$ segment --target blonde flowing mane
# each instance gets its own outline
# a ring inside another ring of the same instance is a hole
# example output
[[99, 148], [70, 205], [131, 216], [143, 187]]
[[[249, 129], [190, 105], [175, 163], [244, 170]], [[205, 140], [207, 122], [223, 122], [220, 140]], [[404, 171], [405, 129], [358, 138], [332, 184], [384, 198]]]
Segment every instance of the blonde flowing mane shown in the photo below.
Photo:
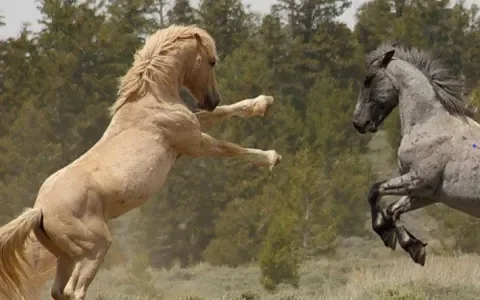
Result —
[[110, 109], [111, 115], [115, 114], [124, 104], [130, 101], [135, 101], [142, 98], [152, 91], [152, 86], [162, 86], [171, 87], [174, 83], [170, 77], [171, 71], [177, 65], [177, 58], [172, 54], [172, 50], [177, 49], [179, 45], [178, 41], [184, 39], [195, 38], [195, 34], [199, 36], [202, 44], [211, 54], [216, 55], [216, 49], [214, 40], [206, 31], [194, 25], [188, 26], [184, 26], [172, 25], [167, 28], [159, 30], [147, 38], [143, 47], [135, 53], [133, 65], [120, 80], [118, 95], [117, 99]]

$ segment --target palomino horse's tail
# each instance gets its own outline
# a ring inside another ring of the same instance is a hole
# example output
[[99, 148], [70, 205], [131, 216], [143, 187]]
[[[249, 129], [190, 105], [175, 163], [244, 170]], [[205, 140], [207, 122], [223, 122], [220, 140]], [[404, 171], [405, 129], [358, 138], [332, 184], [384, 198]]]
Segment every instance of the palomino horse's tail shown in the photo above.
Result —
[[42, 222], [42, 210], [34, 208], [28, 208], [18, 217], [0, 228], [0, 295], [2, 299], [17, 300], [25, 299], [25, 290], [23, 285], [27, 276], [24, 266], [28, 264], [25, 257], [25, 244], [27, 240], [31, 235], [32, 230]]
[[25, 254], [28, 264], [28, 278], [24, 278], [23, 286], [27, 295], [26, 300], [40, 300], [42, 291], [46, 282], [54, 277], [56, 269], [56, 257], [47, 250], [37, 239], [32, 232], [32, 237], [28, 241], [25, 247]]

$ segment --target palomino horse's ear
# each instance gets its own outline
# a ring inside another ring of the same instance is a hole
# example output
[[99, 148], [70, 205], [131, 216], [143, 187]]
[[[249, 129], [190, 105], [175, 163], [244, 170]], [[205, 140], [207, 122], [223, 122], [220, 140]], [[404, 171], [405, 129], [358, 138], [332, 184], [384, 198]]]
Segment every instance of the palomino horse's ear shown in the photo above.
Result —
[[389, 50], [383, 57], [380, 66], [382, 68], [386, 68], [391, 61], [395, 53], [395, 50]]
[[196, 39], [199, 44], [199, 45], [203, 45], [202, 40], [199, 34], [198, 33], [194, 33], [193, 35], [195, 39]]
[[[197, 43], [197, 49], [200, 51], [202, 51], [201, 48], [203, 45], [202, 40], [199, 34], [198, 33], [194, 33], [193, 36], [196, 39]], [[198, 55], [196, 60], [195, 67], [197, 68], [200, 64], [202, 60], [202, 59], [201, 55]]]

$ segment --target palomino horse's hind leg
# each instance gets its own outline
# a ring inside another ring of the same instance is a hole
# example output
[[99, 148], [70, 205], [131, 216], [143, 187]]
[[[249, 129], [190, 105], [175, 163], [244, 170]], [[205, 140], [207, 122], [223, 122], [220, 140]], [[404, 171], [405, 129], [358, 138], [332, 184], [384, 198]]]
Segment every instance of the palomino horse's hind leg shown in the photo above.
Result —
[[54, 282], [52, 287], [51, 294], [52, 298], [56, 300], [62, 300], [66, 299], [63, 292], [68, 281], [73, 271], [74, 263], [69, 257], [65, 255], [57, 259], [57, 263], [56, 274]]
[[78, 257], [75, 261], [75, 265], [71, 276], [64, 290], [64, 295], [70, 297], [71, 300], [84, 300], [87, 290], [97, 273], [106, 255], [111, 244], [111, 239], [109, 233], [108, 236], [98, 239], [94, 248], [86, 253], [83, 257]]

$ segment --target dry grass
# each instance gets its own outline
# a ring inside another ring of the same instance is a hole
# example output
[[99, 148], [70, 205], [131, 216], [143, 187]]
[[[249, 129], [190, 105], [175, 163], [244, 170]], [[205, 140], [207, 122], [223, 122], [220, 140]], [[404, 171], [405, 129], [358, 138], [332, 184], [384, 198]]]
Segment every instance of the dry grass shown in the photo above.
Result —
[[461, 255], [453, 257], [443, 257], [430, 255], [427, 259], [427, 265], [423, 268], [414, 264], [408, 257], [387, 259], [382, 257], [377, 260], [357, 258], [334, 260], [324, 259], [307, 262], [302, 266], [300, 288], [296, 289], [289, 286], [280, 286], [276, 292], [271, 294], [263, 290], [259, 282], [260, 273], [257, 267], [242, 267], [238, 268], [216, 267], [204, 264], [188, 269], [175, 268], [169, 271], [158, 271], [146, 270], [144, 278], [133, 277], [123, 268], [102, 271], [93, 284], [89, 292], [89, 299], [102, 300], [208, 300], [212, 299], [233, 300], [355, 300], [452, 300], [477, 300], [480, 293], [480, 256]]
[[348, 277], [348, 283], [339, 290], [328, 290], [320, 299], [338, 300], [389, 299], [413, 299], [449, 299], [464, 300], [477, 299], [480, 291], [480, 257], [476, 256], [460, 255], [462, 256], [450, 257], [430, 256], [425, 267], [414, 265], [407, 259], [398, 259], [385, 263], [382, 267], [376, 268], [365, 266], [352, 270]]

